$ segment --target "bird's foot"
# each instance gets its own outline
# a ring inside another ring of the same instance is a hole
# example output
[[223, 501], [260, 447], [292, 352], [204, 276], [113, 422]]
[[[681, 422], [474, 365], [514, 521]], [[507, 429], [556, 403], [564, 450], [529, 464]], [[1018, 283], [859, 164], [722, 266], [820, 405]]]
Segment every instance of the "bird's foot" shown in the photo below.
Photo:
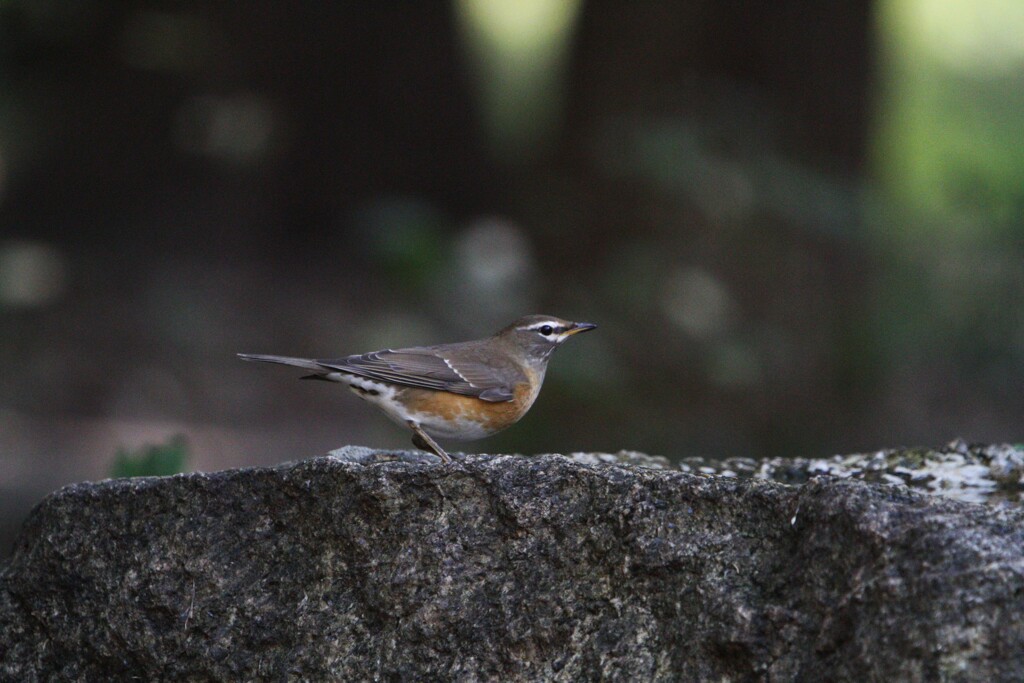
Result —
[[433, 453], [439, 456], [442, 462], [446, 463], [451, 462], [451, 458], [447, 452], [439, 445], [416, 423], [411, 420], [407, 423], [413, 432], [412, 441], [413, 445], [422, 450]]

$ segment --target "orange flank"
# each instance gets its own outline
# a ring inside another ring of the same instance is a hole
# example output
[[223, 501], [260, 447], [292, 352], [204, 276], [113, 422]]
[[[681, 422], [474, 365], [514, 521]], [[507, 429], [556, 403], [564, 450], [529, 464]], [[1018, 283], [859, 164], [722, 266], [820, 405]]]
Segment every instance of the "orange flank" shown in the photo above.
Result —
[[479, 424], [491, 433], [506, 429], [522, 418], [532, 405], [538, 392], [532, 389], [529, 383], [523, 382], [516, 385], [514, 389], [515, 398], [511, 401], [497, 402], [489, 402], [475, 397], [411, 387], [400, 389], [401, 399], [409, 413], [430, 415], [443, 421], [471, 420]]

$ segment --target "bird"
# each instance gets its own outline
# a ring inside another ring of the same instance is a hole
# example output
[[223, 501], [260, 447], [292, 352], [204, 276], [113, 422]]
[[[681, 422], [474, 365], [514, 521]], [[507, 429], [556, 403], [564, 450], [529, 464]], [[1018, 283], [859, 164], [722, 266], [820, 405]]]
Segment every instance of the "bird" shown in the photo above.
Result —
[[513, 425], [525, 415], [538, 397], [552, 353], [571, 336], [597, 328], [593, 323], [573, 322], [549, 315], [529, 315], [520, 318], [488, 338], [447, 344], [383, 350], [333, 359], [314, 359], [262, 354], [237, 354], [242, 360], [288, 365], [310, 371], [300, 379], [322, 380], [344, 384], [360, 398], [374, 405], [399, 424], [411, 430], [413, 443], [417, 448], [435, 454], [445, 463], [452, 459], [434, 438], [471, 441], [488, 437]]

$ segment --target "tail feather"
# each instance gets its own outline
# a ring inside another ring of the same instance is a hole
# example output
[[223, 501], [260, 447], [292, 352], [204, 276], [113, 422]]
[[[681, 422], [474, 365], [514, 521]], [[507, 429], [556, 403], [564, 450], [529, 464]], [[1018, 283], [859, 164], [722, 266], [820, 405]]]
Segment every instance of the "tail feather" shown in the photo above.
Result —
[[237, 355], [240, 359], [250, 361], [273, 363], [298, 367], [323, 373], [329, 372], [325, 368], [312, 359], [278, 356], [274, 355], [248, 354], [239, 353]]

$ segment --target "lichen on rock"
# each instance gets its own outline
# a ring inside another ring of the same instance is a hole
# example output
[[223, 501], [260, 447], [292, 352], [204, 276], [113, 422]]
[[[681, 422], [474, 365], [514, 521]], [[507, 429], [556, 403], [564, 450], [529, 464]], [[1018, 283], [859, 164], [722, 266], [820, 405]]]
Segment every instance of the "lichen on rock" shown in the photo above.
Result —
[[832, 477], [908, 487], [962, 501], [978, 503], [1020, 505], [1024, 491], [1024, 445], [1000, 444], [970, 444], [958, 439], [940, 449], [918, 448], [899, 448], [825, 458], [775, 458], [760, 460], [745, 458], [727, 458], [723, 460], [709, 460], [701, 458], [685, 458], [679, 466], [684, 471], [761, 479], [793, 484], [805, 483], [816, 477]]

